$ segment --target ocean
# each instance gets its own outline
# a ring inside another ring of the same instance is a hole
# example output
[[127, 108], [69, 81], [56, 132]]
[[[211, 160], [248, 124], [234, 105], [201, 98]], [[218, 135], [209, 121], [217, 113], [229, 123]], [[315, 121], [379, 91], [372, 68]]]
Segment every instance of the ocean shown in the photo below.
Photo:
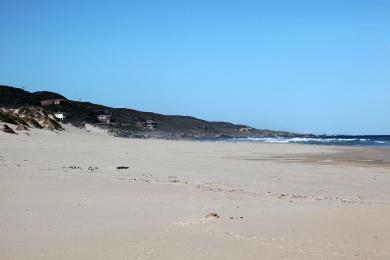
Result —
[[242, 142], [254, 142], [277, 143], [298, 143], [303, 144], [326, 145], [351, 146], [366, 146], [377, 147], [390, 148], [390, 135], [360, 135], [362, 136], [334, 135], [328, 136], [320, 135], [322, 136], [308, 137], [274, 137], [254, 138], [250, 137], [244, 138], [233, 139], [233, 141]]

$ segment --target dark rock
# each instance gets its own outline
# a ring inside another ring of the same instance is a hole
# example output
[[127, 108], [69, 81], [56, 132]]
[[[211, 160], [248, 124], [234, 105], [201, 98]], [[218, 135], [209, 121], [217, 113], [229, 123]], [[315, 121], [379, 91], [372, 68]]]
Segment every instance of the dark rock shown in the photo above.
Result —
[[125, 169], [129, 169], [129, 167], [127, 166], [119, 166], [115, 168], [119, 170]]
[[18, 125], [16, 128], [17, 131], [21, 131], [26, 130], [24, 131], [29, 131], [28, 127], [24, 125]]
[[4, 123], [0, 129], [2, 131], [6, 133], [15, 134], [17, 134], [14, 130], [7, 125], [5, 124]]

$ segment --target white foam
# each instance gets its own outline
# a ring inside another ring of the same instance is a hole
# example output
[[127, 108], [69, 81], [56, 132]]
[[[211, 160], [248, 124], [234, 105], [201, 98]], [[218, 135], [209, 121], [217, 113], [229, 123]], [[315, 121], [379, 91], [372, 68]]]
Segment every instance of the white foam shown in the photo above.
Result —
[[376, 141], [366, 138], [349, 138], [327, 137], [328, 138], [320, 137], [265, 137], [261, 138], [253, 137], [246, 138], [240, 139], [235, 139], [235, 141], [253, 141], [269, 143], [299, 143], [322, 144], [344, 144], [349, 145], [353, 144], [358, 145], [363, 145], [384, 144], [390, 144], [390, 142], [386, 141], [379, 141], [381, 140]]

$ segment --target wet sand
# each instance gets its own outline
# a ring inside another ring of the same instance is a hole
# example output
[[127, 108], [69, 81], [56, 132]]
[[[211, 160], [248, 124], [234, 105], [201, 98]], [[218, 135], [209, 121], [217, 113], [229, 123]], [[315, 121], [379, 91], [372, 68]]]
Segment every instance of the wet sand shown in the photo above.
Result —
[[[58, 134], [42, 130], [32, 130], [29, 134], [11, 135], [0, 132], [0, 259], [237, 259], [390, 259], [390, 150], [290, 144], [190, 142], [185, 141], [133, 140], [112, 137], [93, 129], [89, 132], [68, 126], [66, 131]], [[218, 213], [219, 218], [204, 218], [210, 212]]]

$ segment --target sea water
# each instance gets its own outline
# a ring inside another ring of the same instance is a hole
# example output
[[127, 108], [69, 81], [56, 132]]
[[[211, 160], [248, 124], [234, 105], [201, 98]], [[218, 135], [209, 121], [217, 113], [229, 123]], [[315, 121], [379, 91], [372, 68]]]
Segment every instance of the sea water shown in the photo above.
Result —
[[320, 135], [322, 136], [306, 137], [255, 137], [241, 138], [233, 139], [233, 141], [242, 142], [254, 142], [277, 143], [291, 143], [312, 144], [331, 145], [354, 146], [374, 146], [379, 147], [390, 148], [390, 135], [363, 135], [359, 136], [337, 135]]

